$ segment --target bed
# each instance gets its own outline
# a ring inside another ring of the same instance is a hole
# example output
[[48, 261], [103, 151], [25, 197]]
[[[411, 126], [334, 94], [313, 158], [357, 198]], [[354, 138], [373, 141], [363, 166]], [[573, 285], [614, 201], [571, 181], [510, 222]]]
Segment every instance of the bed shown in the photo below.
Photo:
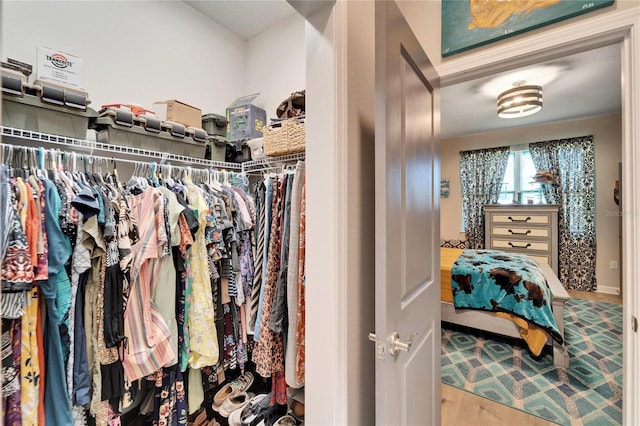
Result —
[[[443, 322], [459, 325], [495, 334], [524, 339], [533, 354], [538, 355], [546, 346], [551, 348], [555, 366], [566, 368], [568, 364], [568, 356], [564, 341], [564, 306], [570, 297], [548, 264], [539, 264], [531, 260], [540, 269], [535, 273], [542, 275], [550, 290], [551, 302], [542, 302], [551, 309], [549, 313], [554, 319], [549, 321], [556, 324], [548, 324], [543, 321], [539, 326], [530, 321], [524, 319], [527, 315], [514, 314], [498, 308], [496, 312], [490, 312], [485, 308], [478, 308], [465, 304], [469, 295], [466, 289], [461, 289], [458, 281], [462, 281], [456, 273], [460, 273], [461, 263], [462, 267], [477, 264], [487, 265], [487, 255], [505, 253], [513, 260], [513, 253], [499, 252], [488, 250], [467, 250], [451, 248], [441, 248], [441, 316]], [[456, 302], [472, 309], [459, 309], [454, 306], [454, 291], [456, 295]], [[484, 256], [481, 260], [473, 261], [473, 256]], [[452, 275], [456, 276], [457, 281], [452, 280]]]

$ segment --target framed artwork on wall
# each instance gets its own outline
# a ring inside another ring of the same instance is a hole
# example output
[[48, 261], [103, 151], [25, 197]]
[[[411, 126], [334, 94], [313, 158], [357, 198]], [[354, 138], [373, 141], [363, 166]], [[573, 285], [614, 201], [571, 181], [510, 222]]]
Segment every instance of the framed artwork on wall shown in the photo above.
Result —
[[450, 190], [450, 184], [448, 179], [442, 179], [441, 182], [441, 198], [449, 198]]
[[441, 5], [442, 9], [441, 14], [442, 18], [441, 53], [443, 57], [455, 54], [502, 39], [608, 6], [612, 5], [615, 0], [513, 0], [509, 1], [501, 0], [442, 0]]

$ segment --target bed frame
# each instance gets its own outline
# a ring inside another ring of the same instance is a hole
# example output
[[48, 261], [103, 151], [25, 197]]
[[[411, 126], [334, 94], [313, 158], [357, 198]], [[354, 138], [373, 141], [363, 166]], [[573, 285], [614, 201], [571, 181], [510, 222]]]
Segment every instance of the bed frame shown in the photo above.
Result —
[[[448, 323], [455, 324], [483, 331], [510, 337], [521, 338], [518, 327], [511, 321], [483, 311], [467, 309], [455, 309], [452, 303], [441, 301], [441, 320]], [[541, 264], [541, 268], [553, 295], [552, 308], [553, 314], [560, 333], [564, 337], [564, 305], [571, 298], [558, 279], [549, 265], [545, 264]], [[547, 345], [552, 346], [552, 353], [555, 367], [567, 368], [569, 364], [569, 360], [567, 350], [564, 344], [560, 344], [549, 336]]]

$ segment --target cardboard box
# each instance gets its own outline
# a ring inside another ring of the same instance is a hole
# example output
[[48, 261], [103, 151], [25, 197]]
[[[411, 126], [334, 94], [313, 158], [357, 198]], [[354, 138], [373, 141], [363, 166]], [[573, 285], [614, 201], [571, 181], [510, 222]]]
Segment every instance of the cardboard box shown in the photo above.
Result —
[[252, 101], [260, 94], [258, 93], [236, 99], [226, 110], [227, 126], [227, 139], [230, 141], [244, 140], [262, 137], [262, 130], [266, 123], [266, 114], [265, 110], [252, 104]]
[[82, 61], [80, 58], [67, 53], [42, 46], [38, 46], [37, 51], [37, 59], [36, 80], [46, 80], [73, 87], [82, 88]]
[[168, 100], [154, 103], [152, 108], [158, 118], [163, 121], [168, 121], [180, 123], [188, 127], [195, 127], [200, 128], [202, 125], [201, 118], [202, 114], [201, 110], [178, 100]]

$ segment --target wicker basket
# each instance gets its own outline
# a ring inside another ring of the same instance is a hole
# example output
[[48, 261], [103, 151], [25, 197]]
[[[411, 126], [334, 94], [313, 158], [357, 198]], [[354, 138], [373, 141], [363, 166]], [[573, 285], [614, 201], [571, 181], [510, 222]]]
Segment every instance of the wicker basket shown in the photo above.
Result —
[[278, 123], [269, 125], [263, 129], [264, 154], [268, 156], [278, 156], [297, 153], [305, 151], [306, 132], [304, 123], [299, 123], [295, 117]]

